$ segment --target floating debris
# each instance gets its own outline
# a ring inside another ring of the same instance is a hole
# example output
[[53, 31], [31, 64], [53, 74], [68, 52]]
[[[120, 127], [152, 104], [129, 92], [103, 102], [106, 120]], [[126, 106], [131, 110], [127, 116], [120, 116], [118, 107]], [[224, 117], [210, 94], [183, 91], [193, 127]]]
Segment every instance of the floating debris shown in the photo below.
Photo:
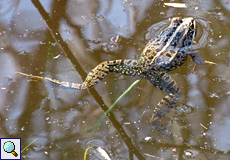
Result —
[[178, 8], [187, 8], [186, 4], [184, 3], [164, 3], [165, 6], [168, 6]]
[[184, 153], [185, 157], [189, 158], [193, 158], [193, 153], [189, 151], [185, 151]]
[[201, 123], [200, 124], [203, 128], [207, 130], [208, 128]]
[[143, 139], [147, 142], [152, 140], [152, 137], [148, 136]]
[[62, 56], [60, 54], [52, 58], [55, 59], [57, 59]]
[[164, 158], [159, 157], [146, 153], [144, 153], [144, 155], [150, 157], [162, 160], [164, 160]]
[[95, 154], [98, 158], [102, 159], [103, 157], [103, 160], [111, 160], [111, 159], [105, 150], [100, 147], [97, 147], [99, 148], [95, 148], [97, 149], [93, 151], [96, 151], [97, 154]]

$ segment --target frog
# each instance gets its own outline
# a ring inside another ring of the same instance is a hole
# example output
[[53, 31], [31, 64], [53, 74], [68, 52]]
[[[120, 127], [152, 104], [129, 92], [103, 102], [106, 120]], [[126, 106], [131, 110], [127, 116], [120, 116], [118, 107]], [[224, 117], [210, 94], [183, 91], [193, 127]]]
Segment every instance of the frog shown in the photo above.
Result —
[[175, 107], [182, 95], [179, 86], [169, 73], [169, 71], [175, 70], [183, 64], [184, 64], [188, 56], [190, 56], [195, 64], [196, 65], [200, 65], [207, 64], [216, 65], [216, 63], [204, 60], [194, 51], [193, 51], [191, 46], [196, 36], [197, 32], [197, 26], [195, 18], [191, 17], [187, 17], [183, 18], [179, 17], [174, 17], [170, 19], [170, 24], [165, 27], [156, 38], [151, 38], [146, 45], [138, 59], [121, 59], [106, 61], [102, 62], [89, 72], [86, 78], [83, 83], [77, 83], [65, 82], [50, 78], [46, 77], [36, 76], [29, 74], [18, 72], [20, 74], [29, 77], [33, 81], [43, 81], [48, 82], [55, 86], [73, 89], [82, 90], [87, 90], [94, 86], [102, 80], [107, 76], [109, 72], [112, 72], [128, 76], [140, 77], [146, 79], [151, 84], [160, 90], [166, 93], [166, 95], [155, 107], [151, 116], [150, 121], [155, 129], [160, 132], [167, 136], [171, 137], [172, 133], [165, 127], [160, 123], [160, 119], [168, 113], [169, 113], [171, 109]]

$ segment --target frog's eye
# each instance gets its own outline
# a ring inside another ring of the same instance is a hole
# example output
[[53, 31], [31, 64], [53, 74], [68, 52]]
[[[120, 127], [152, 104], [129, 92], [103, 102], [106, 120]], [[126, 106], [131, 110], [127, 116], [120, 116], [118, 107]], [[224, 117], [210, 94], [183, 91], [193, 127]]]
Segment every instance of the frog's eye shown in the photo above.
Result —
[[172, 57], [172, 55], [168, 53], [166, 53], [166, 56], [170, 58]]

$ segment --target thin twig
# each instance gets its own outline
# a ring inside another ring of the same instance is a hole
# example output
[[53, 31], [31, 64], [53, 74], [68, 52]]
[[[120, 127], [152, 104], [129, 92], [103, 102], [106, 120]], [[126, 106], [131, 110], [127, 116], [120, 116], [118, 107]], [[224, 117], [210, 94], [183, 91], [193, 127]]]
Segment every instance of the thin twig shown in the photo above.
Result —
[[[34, 5], [38, 10], [42, 17], [45, 21], [47, 26], [53, 37], [62, 49], [67, 58], [69, 58], [73, 65], [74, 63], [75, 67], [75, 68], [83, 80], [85, 76], [86, 78], [86, 74], [73, 54], [68, 47], [68, 46], [63, 40], [58, 31], [52, 24], [53, 24], [51, 19], [49, 15], [45, 10], [41, 4], [39, 0], [31, 0]], [[125, 143], [129, 149], [129, 151], [132, 151], [134, 155], [135, 154], [137, 158], [141, 160], [145, 160], [145, 159], [139, 151], [134, 145], [132, 142], [131, 138], [127, 135], [122, 126], [117, 120], [112, 112], [109, 112], [111, 113], [107, 115], [113, 125], [120, 134]], [[103, 103], [102, 98], [94, 88], [93, 88], [89, 90], [89, 91], [93, 97], [103, 110], [105, 113], [108, 109], [108, 108], [104, 102]]]

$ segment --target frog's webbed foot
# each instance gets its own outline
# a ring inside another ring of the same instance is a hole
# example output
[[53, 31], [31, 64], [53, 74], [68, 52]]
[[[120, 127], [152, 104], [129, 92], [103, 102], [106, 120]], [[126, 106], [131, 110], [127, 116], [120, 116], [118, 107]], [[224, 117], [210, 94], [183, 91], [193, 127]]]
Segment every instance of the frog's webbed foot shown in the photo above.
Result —
[[33, 74], [28, 74], [20, 72], [15, 72], [17, 73], [30, 78], [28, 81], [38, 82], [41, 81], [45, 81], [45, 78], [43, 77], [37, 76], [31, 75]]
[[164, 127], [160, 124], [160, 118], [162, 117], [169, 112], [170, 112], [170, 109], [172, 109], [178, 101], [181, 96], [181, 91], [180, 93], [179, 87], [172, 77], [167, 73], [165, 72], [159, 72], [149, 71], [145, 76], [146, 79], [156, 87], [165, 92], [168, 94], [158, 103], [154, 110], [151, 118], [150, 121], [153, 125], [155, 129], [159, 131], [163, 134], [167, 136], [172, 137], [172, 133], [168, 131], [168, 129]]
[[160, 132], [169, 137], [172, 137], [173, 134], [166, 128], [162, 125], [160, 123], [160, 118], [167, 114], [170, 110], [171, 109], [175, 106], [176, 102], [178, 101], [181, 96], [180, 92], [179, 92], [175, 94], [176, 95], [170, 94], [165, 96], [157, 105], [154, 110], [151, 118], [150, 121], [156, 130], [160, 131]]
[[166, 127], [164, 127], [160, 122], [160, 120], [156, 121], [153, 121], [151, 122], [153, 126], [156, 130], [160, 132], [164, 135], [168, 137], [171, 137], [172, 139], [173, 135]]
[[87, 84], [85, 83], [81, 84], [75, 83], [66, 82], [57, 80], [56, 79], [52, 79], [47, 77], [35, 76], [31, 74], [28, 74], [20, 72], [15, 72], [17, 73], [30, 78], [28, 81], [35, 82], [46, 82], [51, 84], [52, 86], [61, 88], [74, 89], [82, 90], [84, 89], [88, 89], [87, 86]]

